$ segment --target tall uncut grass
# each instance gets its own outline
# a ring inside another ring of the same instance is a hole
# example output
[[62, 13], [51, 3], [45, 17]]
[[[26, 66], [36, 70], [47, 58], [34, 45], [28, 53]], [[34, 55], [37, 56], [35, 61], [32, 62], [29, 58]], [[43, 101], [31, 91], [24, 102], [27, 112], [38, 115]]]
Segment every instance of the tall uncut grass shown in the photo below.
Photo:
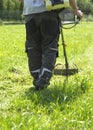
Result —
[[[64, 30], [64, 35], [65, 41], [67, 45], [66, 47], [69, 64], [72, 67], [74, 63], [78, 66], [79, 72], [78, 74], [71, 76], [67, 78], [62, 76], [53, 75], [50, 86], [46, 89], [39, 91], [35, 91], [32, 82], [32, 78], [29, 73], [27, 62], [27, 57], [25, 51], [25, 26], [23, 25], [0, 26], [0, 130], [93, 130], [93, 23], [87, 22], [82, 22], [74, 28], [69, 30]], [[59, 58], [57, 58], [57, 63], [62, 63], [64, 66], [64, 59], [63, 52], [61, 44], [62, 42], [60, 36], [59, 43]]]

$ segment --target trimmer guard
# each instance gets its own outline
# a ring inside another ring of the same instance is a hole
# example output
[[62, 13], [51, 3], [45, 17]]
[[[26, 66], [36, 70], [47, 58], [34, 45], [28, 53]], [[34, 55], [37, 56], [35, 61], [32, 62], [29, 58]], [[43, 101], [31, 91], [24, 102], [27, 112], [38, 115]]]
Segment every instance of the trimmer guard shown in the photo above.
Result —
[[76, 65], [73, 65], [73, 66], [69, 68], [65, 68], [60, 64], [56, 65], [56, 66], [54, 70], [54, 75], [59, 75], [66, 76], [70, 76], [75, 74], [78, 73], [78, 69]]

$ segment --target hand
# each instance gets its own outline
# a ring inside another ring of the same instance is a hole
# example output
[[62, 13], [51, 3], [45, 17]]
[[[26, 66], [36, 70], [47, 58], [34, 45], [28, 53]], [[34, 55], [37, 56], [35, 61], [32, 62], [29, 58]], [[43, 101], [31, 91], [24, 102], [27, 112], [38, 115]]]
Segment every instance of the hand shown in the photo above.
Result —
[[77, 10], [76, 12], [75, 10], [75, 16], [76, 14], [78, 18], [79, 16], [80, 20], [83, 16], [83, 12], [81, 10]]

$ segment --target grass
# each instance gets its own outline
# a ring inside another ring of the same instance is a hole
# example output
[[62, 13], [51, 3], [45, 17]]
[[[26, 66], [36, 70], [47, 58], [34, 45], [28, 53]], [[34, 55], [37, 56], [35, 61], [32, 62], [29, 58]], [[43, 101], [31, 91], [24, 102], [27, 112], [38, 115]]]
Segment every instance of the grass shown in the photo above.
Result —
[[[68, 80], [62, 76], [54, 76], [52, 77], [50, 86], [46, 89], [41, 91], [36, 92], [32, 84], [32, 76], [31, 78], [28, 70], [27, 59], [24, 46], [25, 40], [25, 29], [24, 25], [0, 26], [0, 130], [92, 130], [93, 128], [93, 67], [92, 69], [93, 63], [93, 35], [92, 37], [93, 29], [93, 23], [86, 22], [82, 22], [73, 29], [69, 30], [64, 30], [64, 34], [67, 45], [67, 53], [70, 66], [74, 63], [79, 67], [79, 73], [75, 75], [68, 78]], [[59, 52], [60, 57], [57, 59], [57, 63], [62, 62], [64, 65], [64, 60], [61, 43], [61, 39], [59, 39], [59, 45], [60, 43]]]

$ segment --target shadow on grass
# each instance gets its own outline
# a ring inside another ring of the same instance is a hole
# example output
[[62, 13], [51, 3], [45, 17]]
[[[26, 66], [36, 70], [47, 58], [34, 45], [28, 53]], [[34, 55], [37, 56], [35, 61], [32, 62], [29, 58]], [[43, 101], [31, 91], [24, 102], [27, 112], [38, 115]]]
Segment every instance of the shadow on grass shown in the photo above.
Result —
[[81, 94], [84, 94], [87, 89], [87, 86], [86, 81], [85, 83], [82, 79], [81, 83], [77, 84], [78, 83], [72, 83], [74, 84], [67, 82], [65, 79], [63, 83], [55, 84], [50, 86], [46, 89], [38, 91], [35, 91], [34, 88], [31, 88], [25, 92], [25, 96], [27, 99], [32, 101], [33, 102], [35, 103], [33, 104], [41, 104], [43, 106], [47, 105], [48, 106], [52, 103], [60, 105], [65, 103], [66, 105], [69, 102], [70, 103], [74, 101], [79, 97], [83, 95]]

